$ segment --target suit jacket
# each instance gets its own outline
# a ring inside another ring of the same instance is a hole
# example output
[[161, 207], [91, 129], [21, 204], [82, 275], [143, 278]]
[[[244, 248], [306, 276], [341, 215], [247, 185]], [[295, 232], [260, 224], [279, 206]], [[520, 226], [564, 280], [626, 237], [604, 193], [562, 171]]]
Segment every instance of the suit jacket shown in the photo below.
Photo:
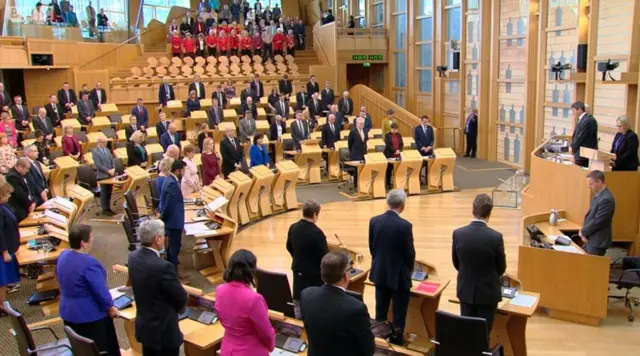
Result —
[[160, 104], [164, 107], [166, 107], [168, 101], [173, 100], [175, 100], [175, 94], [173, 86], [169, 84], [167, 84], [168, 92], [168, 94], [164, 84], [160, 84], [158, 96], [158, 100]]
[[[166, 153], [167, 148], [172, 144], [174, 144], [171, 140], [171, 133], [167, 131], [161, 136], [160, 143]], [[180, 137], [177, 131], [174, 135], [175, 145], [176, 145], [180, 148], [181, 148]]]
[[[224, 121], [224, 111], [221, 105], [216, 108], [212, 106], [211, 107], [207, 109], [206, 114], [207, 112], [208, 124], [211, 129], [212, 129], [216, 126], [217, 126], [222, 122]], [[216, 114], [217, 112], [217, 116], [216, 118]]]
[[[290, 114], [290, 109], [289, 104], [286, 100], [282, 102], [280, 101], [279, 101], [274, 104], [275, 110], [275, 114], [278, 115], [282, 116], [283, 118], [288, 119]], [[284, 103], [284, 110], [283, 108], [281, 103]]]
[[[101, 149], [97, 147], [92, 150], [92, 155], [93, 159], [96, 169], [96, 178], [99, 180], [106, 179], [111, 177], [108, 172], [109, 170], [114, 169], [115, 171], [115, 160], [112, 155], [110, 150], [107, 148]], [[131, 162], [132, 157], [129, 153], [127, 147], [128, 158], [128, 162]], [[128, 164], [131, 166], [133, 164]]]
[[241, 142], [245, 142], [249, 141], [249, 137], [255, 135], [256, 131], [256, 123], [255, 119], [252, 119], [248, 120], [244, 118], [239, 121], [239, 126], [240, 140]]
[[284, 79], [280, 79], [278, 87], [279, 87], [279, 91], [281, 95], [290, 95], [293, 93], [293, 89], [292, 84], [290, 80], [285, 81]]
[[290, 125], [292, 138], [296, 146], [296, 149], [300, 149], [300, 141], [308, 139], [310, 133], [310, 129], [308, 120], [301, 120], [302, 128], [301, 130], [297, 120]]
[[424, 147], [432, 147], [432, 150], [428, 152], [420, 151], [421, 155], [425, 156], [433, 153], [434, 138], [434, 134], [432, 126], [427, 126], [426, 135], [422, 125], [419, 125], [414, 128], [414, 138], [417, 150], [419, 150]]
[[240, 95], [241, 101], [242, 106], [246, 105], [246, 100], [248, 96], [252, 97], [254, 105], [258, 102], [259, 97], [257, 95], [256, 91], [251, 87], [253, 89], [248, 90], [250, 91], [248, 93], [246, 88], [242, 90]]
[[20, 245], [18, 221], [16, 219], [15, 214], [11, 211], [11, 207], [5, 204], [0, 204], [0, 229], [3, 233], [3, 235], [0, 239], [0, 253], [7, 251], [10, 253], [16, 253]]
[[369, 249], [372, 256], [372, 265], [370, 275], [370, 279], [374, 284], [384, 286], [392, 290], [411, 289], [411, 274], [414, 268], [415, 258], [415, 250], [413, 241], [412, 224], [408, 221], [400, 217], [396, 212], [389, 210], [382, 214], [371, 218], [369, 225]]
[[264, 86], [262, 82], [260, 81], [259, 80], [257, 86], [255, 81], [251, 81], [251, 85], [250, 83], [252, 89], [256, 94], [257, 98], [260, 98], [264, 96]]
[[307, 333], [309, 346], [308, 351], [308, 356], [322, 356], [326, 355], [339, 356], [370, 356], [374, 354], [375, 348], [374, 337], [371, 330], [369, 315], [366, 305], [357, 299], [347, 294], [341, 288], [326, 284], [320, 287], [308, 287], [302, 291], [301, 302], [301, 311], [305, 329]]
[[30, 122], [30, 118], [31, 116], [29, 112], [27, 107], [23, 105], [20, 105], [20, 111], [17, 106], [11, 107], [11, 114], [15, 121], [15, 126], [16, 130], [21, 131], [28, 130], [29, 127], [28, 124], [23, 126], [22, 121], [26, 121]]
[[[202, 82], [198, 82], [199, 89], [200, 91], [199, 96], [196, 96], [201, 100], [205, 98], [206, 98], [206, 94], [204, 85]], [[197, 91], [195, 82], [191, 82], [189, 85], [188, 89], [188, 93], [191, 93], [192, 90]]]
[[302, 219], [291, 225], [288, 231], [286, 246], [287, 250], [292, 258], [291, 268], [293, 272], [297, 272], [309, 276], [320, 276], [320, 263], [323, 257], [329, 252], [325, 234], [317, 225], [304, 219]]
[[[60, 107], [66, 108], [67, 103], [71, 103], [76, 104], [78, 100], [77, 99], [75, 92], [73, 89], [69, 89], [69, 99], [62, 88], [57, 91], [58, 103], [62, 106]], [[65, 109], [67, 111], [71, 111], [66, 109]]]
[[309, 117], [311, 118], [315, 118], [315, 116], [321, 116], [323, 112], [323, 107], [321, 99], [317, 99], [315, 103], [314, 103], [313, 99], [310, 99], [306, 104], [308, 108], [309, 112]]
[[92, 101], [88, 100], [86, 103], [82, 100], [77, 103], [78, 113], [78, 118], [79, 122], [83, 125], [90, 125], [89, 121], [87, 121], [87, 117], [91, 117], [91, 118], [95, 117], [95, 112], [96, 114], [95, 108]]
[[0, 112], [2, 109], [2, 107], [7, 106], [11, 106], [11, 98], [8, 92], [7, 91], [4, 91], [0, 92]]
[[465, 134], [473, 137], [477, 137], [478, 129], [478, 119], [477, 115], [470, 114], [465, 122]]
[[588, 239], [587, 244], [599, 248], [609, 248], [612, 243], [612, 221], [615, 210], [615, 199], [607, 188], [602, 191], [593, 197], [590, 203], [590, 207], [585, 216], [584, 222], [581, 230], [583, 235]]
[[325, 123], [322, 128], [321, 139], [321, 146], [329, 148], [335, 148], [335, 142], [339, 140], [340, 131], [339, 131], [337, 126], [334, 122], [334, 130], [332, 131], [329, 123]]
[[161, 208], [160, 215], [160, 219], [165, 223], [165, 227], [169, 229], [180, 230], [184, 229], [184, 223], [185, 215], [183, 194], [182, 193], [180, 184], [173, 175], [169, 175], [165, 179], [163, 183], [162, 193], [160, 199], [160, 204]]
[[212, 94], [211, 99], [218, 99], [219, 104], [221, 107], [225, 107], [227, 105], [228, 101], [226, 94], [225, 95], [224, 90], [220, 90], [220, 92], [214, 91]]
[[327, 110], [328, 109], [328, 105], [332, 105], [335, 101], [335, 97], [333, 89], [329, 89], [328, 92], [326, 88], [322, 90], [321, 94], [324, 107], [323, 110]]
[[270, 140], [272, 140], [274, 141], [278, 139], [278, 125], [280, 125], [282, 128], [282, 134], [286, 133], [286, 122], [282, 122], [279, 124], [278, 124], [274, 122], [270, 126]]
[[105, 89], [101, 88], [99, 89], [100, 93], [100, 100], [98, 100], [98, 96], [97, 91], [99, 91], [95, 88], [90, 91], [89, 96], [90, 100], [93, 102], [95, 107], [98, 107], [98, 105], [107, 103], [107, 97]]
[[296, 94], [296, 105], [295, 110], [302, 110], [304, 105], [306, 105], [306, 104], [310, 97], [307, 93], [299, 92], [297, 93]]
[[364, 140], [363, 142], [357, 129], [358, 128], [353, 128], [350, 132], [348, 138], [348, 146], [350, 153], [350, 160], [364, 160], [364, 156], [367, 152], [368, 132], [363, 128]]
[[63, 154], [68, 155], [74, 152], [81, 154], [82, 152], [82, 148], [76, 136], [63, 136], [62, 139], [62, 144]]
[[125, 128], [125, 133], [127, 142], [129, 142], [134, 132], [138, 130], [144, 133], [146, 133], [146, 127], [145, 130], [141, 130], [139, 124], [136, 125], [136, 129], [135, 131], [132, 125], [127, 125]]
[[28, 186], [32, 193], [32, 198], [35, 202], [38, 207], [45, 202], [39, 195], [48, 188], [48, 183], [45, 177], [39, 162], [35, 161], [36, 162], [32, 162], [30, 168], [25, 177], [27, 181]]
[[345, 101], [344, 97], [338, 101], [338, 110], [348, 116], [354, 115], [353, 114], [353, 109], [354, 111], [353, 105], [353, 101], [350, 97]]
[[589, 160], [580, 156], [580, 147], [586, 147], [594, 149], [598, 149], [598, 140], [597, 136], [598, 132], [598, 125], [596, 120], [590, 114], [585, 114], [578, 122], [573, 133], [571, 145], [575, 162], [577, 165], [588, 166]]
[[637, 134], [630, 130], [626, 134], [617, 133], [613, 141], [611, 152], [612, 153], [616, 154], [615, 165], [613, 168], [614, 171], [636, 171], [639, 165], [638, 150], [639, 142]]
[[339, 111], [338, 111], [334, 114], [336, 118], [335, 122], [337, 127], [338, 127], [338, 131], [342, 131], [344, 126], [346, 126], [348, 123], [348, 118], [345, 117], [345, 114]]
[[241, 106], [241, 115], [244, 116], [244, 113], [247, 111], [251, 111], [253, 118], [256, 119], [258, 118], [257, 107], [254, 100], [254, 103], [250, 106], [245, 103], [244, 102]]
[[54, 109], [51, 104], [52, 103], [49, 103], [44, 106], [45, 108], [47, 117], [51, 120], [51, 123], [55, 126], [59, 126], [61, 121], [64, 119], [64, 112], [63, 107], [59, 104], [54, 104], [56, 108], [55, 112]]
[[137, 308], [135, 323], [135, 338], [146, 347], [156, 349], [177, 348], [182, 344], [183, 338], [178, 322], [178, 314], [185, 309], [188, 297], [186, 292], [178, 280], [175, 268], [171, 263], [161, 258], [151, 249], [142, 247], [130, 254], [128, 260], [129, 276]]
[[170, 123], [167, 119], [166, 122], [165, 120], [166, 126], [160, 120], [157, 124], [156, 122], [156, 130], [157, 136], [161, 138], [167, 130]]
[[222, 163], [222, 171], [225, 178], [231, 173], [236, 170], [234, 164], [242, 163], [244, 157], [243, 148], [237, 138], [234, 138], [235, 144], [235, 148], [228, 137], [225, 137], [220, 143], [220, 150], [223, 162]]
[[[395, 155], [395, 150], [393, 146], [393, 141], [392, 136], [394, 135], [390, 132], [384, 136], [385, 148], [383, 154], [388, 158], [393, 158]], [[401, 135], [398, 131], [397, 135], [398, 137], [399, 148], [398, 149], [403, 152], [403, 140]]]
[[128, 158], [127, 162], [127, 166], [131, 167], [132, 166], [138, 166], [147, 161], [147, 155], [146, 151], [142, 150], [142, 151], [132, 142], [128, 142], [126, 146], [126, 150]]
[[307, 81], [306, 87], [308, 96], [310, 97], [314, 94], [312, 93], [320, 92], [319, 85], [317, 82], [313, 83], [310, 80], [308, 83]]
[[136, 117], [137, 119], [137, 125], [139, 126], [143, 126], [147, 129], [149, 122], [149, 116], [148, 111], [143, 105], [141, 109], [141, 111], [138, 106], [134, 106], [131, 111], [131, 115]]
[[454, 266], [458, 272], [457, 281], [457, 296], [461, 303], [485, 305], [494, 305], [502, 300], [501, 286], [499, 278], [503, 275], [506, 269], [506, 262], [504, 250], [504, 244], [502, 234], [490, 228], [483, 221], [473, 221], [469, 225], [453, 230], [452, 257]]
[[13, 168], [11, 168], [5, 177], [5, 180], [10, 183], [14, 190], [9, 199], [8, 204], [14, 213], [18, 223], [25, 219], [29, 215], [28, 209], [34, 201], [25, 178]]
[[49, 117], [45, 117], [43, 123], [43, 121], [40, 117], [36, 116], [33, 120], [32, 122], [34, 130], [39, 130], [46, 136], [50, 134], [52, 134], [52, 136], [55, 136], [54, 126], [52, 122]]

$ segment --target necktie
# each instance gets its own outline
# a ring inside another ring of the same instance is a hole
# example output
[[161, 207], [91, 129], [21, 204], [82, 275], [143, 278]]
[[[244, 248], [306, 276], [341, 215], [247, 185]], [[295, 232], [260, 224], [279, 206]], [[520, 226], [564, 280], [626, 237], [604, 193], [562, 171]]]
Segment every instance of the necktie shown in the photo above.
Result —
[[330, 124], [330, 126], [332, 133], [335, 133], [333, 124]]
[[298, 121], [298, 125], [301, 132], [304, 134], [304, 131], [301, 121]]
[[234, 150], [238, 151], [237, 150], [237, 147], [235, 143], [235, 140], [234, 139], [230, 139], [231, 142], [234, 148]]
[[168, 129], [168, 125], [167, 121], [164, 121], [163, 124], [166, 131]]
[[168, 85], [165, 85], [165, 90], [167, 99], [171, 98], [170, 97], [170, 93]]
[[218, 93], [218, 101], [220, 105], [223, 105], [221, 93], [219, 91]]
[[27, 188], [27, 189], [29, 193], [29, 200], [30, 200], [34, 199], [31, 197], [33, 196], [30, 188], [28, 184], [27, 183], [26, 178], [23, 178], [24, 183]]
[[42, 118], [41, 119], [41, 120], [45, 128], [48, 129], [48, 126], [46, 121], [46, 117]]
[[17, 107], [19, 111], [21, 116], [23, 116], [23, 113], [22, 106], [20, 105], [18, 106]]
[[72, 101], [70, 100], [70, 96], [69, 91], [66, 91], [67, 102], [68, 102]]
[[200, 97], [200, 88], [199, 83], [195, 83], [196, 88], [197, 92], [197, 96]]
[[44, 177], [40, 166], [38, 162], [34, 161], [30, 162], [32, 163], [41, 179], [44, 181]]
[[101, 92], [100, 90], [96, 90], [96, 93], [98, 98], [98, 102], [101, 103]]
[[426, 135], [427, 130], [426, 126], [423, 125], [423, 130], [425, 137]]
[[285, 106], [283, 100], [281, 103], [281, 111], [283, 115], [285, 112]]
[[170, 136], [172, 143], [176, 144], [175, 143], [175, 137], [174, 135], [170, 133]]
[[55, 113], [57, 114], [57, 107], [56, 105], [52, 103], [51, 105], [54, 112]]

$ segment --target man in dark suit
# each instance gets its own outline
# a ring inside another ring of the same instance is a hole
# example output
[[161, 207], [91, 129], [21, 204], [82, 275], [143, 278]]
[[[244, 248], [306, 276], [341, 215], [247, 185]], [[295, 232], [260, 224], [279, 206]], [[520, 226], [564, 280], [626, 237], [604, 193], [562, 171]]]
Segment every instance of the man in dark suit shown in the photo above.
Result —
[[144, 102], [143, 98], [138, 98], [136, 106], [132, 108], [131, 115], [136, 117], [137, 121], [137, 125], [141, 127], [139, 128], [144, 131], [148, 127], [149, 119], [149, 115], [147, 110], [144, 106]]
[[217, 98], [214, 98], [212, 102], [212, 106], [206, 110], [207, 115], [209, 128], [217, 130], [220, 123], [224, 121], [224, 109], [220, 106]]
[[25, 157], [21, 157], [17, 161], [13, 169], [12, 167], [4, 178], [12, 186], [14, 190], [9, 199], [8, 204], [12, 211], [13, 211], [18, 223], [25, 219], [29, 213], [33, 212], [36, 206], [34, 202], [32, 194], [25, 178], [30, 168], [30, 164], [29, 159]]
[[178, 271], [179, 260], [178, 259], [181, 247], [181, 241], [185, 218], [184, 201], [180, 186], [180, 180], [183, 175], [185, 165], [184, 161], [179, 159], [174, 161], [171, 167], [171, 174], [166, 177], [163, 183], [160, 199], [160, 219], [165, 223], [165, 234], [169, 239], [167, 251], [167, 260], [173, 264], [178, 272], [178, 275], [181, 280], [187, 279], [187, 275]]
[[[282, 134], [286, 133], [286, 121], [281, 115], [276, 115], [273, 121], [270, 126], [270, 139], [274, 143], [281, 140]], [[275, 157], [275, 152], [273, 152], [271, 157]]]
[[307, 94], [310, 96], [314, 94], [314, 93], [318, 93], [320, 92], [319, 85], [316, 81], [316, 79], [315, 75], [311, 75], [310, 78], [309, 82], [306, 84]]
[[296, 111], [295, 118], [297, 119], [291, 125], [291, 135], [297, 150], [301, 149], [300, 141], [307, 140], [310, 134], [310, 129], [308, 120], [303, 119], [303, 115], [301, 111]]
[[241, 170], [244, 165], [244, 155], [243, 148], [236, 136], [236, 130], [228, 127], [225, 130], [226, 137], [220, 143], [220, 151], [222, 158], [222, 172], [225, 178], [227, 178], [229, 174], [237, 170]]
[[467, 143], [466, 149], [464, 157], [468, 157], [475, 158], [477, 149], [478, 120], [477, 109], [473, 109], [471, 113], [467, 118], [465, 124], [465, 135]]
[[222, 87], [219, 83], [216, 87], [216, 89], [212, 94], [212, 100], [217, 99], [220, 106], [223, 108], [227, 106], [228, 102], [226, 95], [222, 89]]
[[367, 152], [367, 148], [368, 134], [364, 129], [364, 118], [356, 118], [356, 127], [351, 130], [348, 137], [348, 146], [350, 153], [350, 159], [354, 161], [360, 161], [364, 160], [364, 156]]
[[319, 287], [309, 287], [301, 292], [301, 311], [305, 329], [307, 333], [309, 345], [308, 356], [338, 355], [361, 356], [370, 356], [374, 354], [375, 348], [374, 336], [371, 330], [369, 315], [366, 305], [361, 301], [345, 292], [349, 282], [349, 261], [346, 254], [338, 252], [329, 252], [321, 259], [320, 270], [321, 276], [325, 284]]
[[461, 315], [466, 316], [484, 318], [487, 323], [488, 334], [490, 335], [497, 305], [502, 299], [500, 279], [506, 269], [503, 235], [487, 226], [492, 211], [493, 205], [491, 198], [486, 194], [479, 194], [474, 199], [472, 211], [474, 219], [469, 225], [457, 229], [453, 231], [452, 254], [453, 264], [458, 272], [457, 281], [457, 296], [460, 302]]
[[45, 138], [45, 141], [50, 142], [52, 141], [55, 134], [54, 127], [50, 119], [46, 115], [46, 109], [41, 107], [38, 111], [38, 114], [36, 118], [34, 118], [32, 123], [34, 130], [40, 130], [43, 134]]
[[158, 123], [156, 125], [156, 132], [158, 137], [161, 138], [168, 129], [170, 122], [167, 120], [166, 115], [163, 111], [158, 114], [159, 119]]
[[323, 104], [323, 111], [325, 110], [329, 110], [330, 106], [334, 104], [335, 98], [334, 92], [332, 88], [331, 90], [330, 84], [329, 80], [325, 81], [325, 87], [322, 91], [321, 93], [321, 97]]
[[335, 114], [330, 114], [328, 118], [327, 123], [322, 127], [321, 142], [321, 147], [326, 148], [335, 149], [335, 142], [339, 140], [340, 131], [338, 129], [335, 123]]
[[167, 106], [167, 102], [170, 101], [175, 100], [175, 94], [174, 89], [172, 85], [168, 83], [168, 77], [164, 77], [163, 79], [163, 83], [159, 86], [158, 101], [161, 105], [162, 107], [166, 107]]
[[[107, 147], [107, 140], [105, 136], [99, 136], [97, 139], [97, 146], [92, 151], [92, 155], [96, 170], [96, 178], [98, 181], [114, 177], [116, 174], [115, 165], [115, 161], [110, 151]], [[100, 199], [102, 210], [102, 215], [112, 216], [116, 213], [112, 211], [110, 207], [113, 184], [101, 184], [101, 190]]]
[[304, 109], [309, 98], [309, 96], [306, 92], [306, 90], [303, 86], [300, 91], [296, 94], [296, 103], [295, 110], [304, 110]]
[[71, 112], [72, 108], [77, 102], [77, 98], [74, 90], [70, 88], [69, 82], [64, 82], [62, 88], [57, 92], [58, 102], [63, 108], [65, 112]]
[[329, 111], [329, 115], [333, 114], [334, 116], [335, 114], [336, 122], [335, 120], [337, 129], [339, 132], [347, 128], [345, 127], [349, 124], [348, 120], [342, 112], [338, 111], [337, 106], [336, 104], [330, 106]]
[[614, 159], [611, 160], [611, 166], [613, 171], [637, 171], [640, 164], [638, 154], [639, 140], [637, 134], [632, 130], [627, 116], [622, 115], [616, 120], [616, 124], [618, 131], [615, 136], [611, 146], [611, 153], [615, 155]]
[[321, 286], [323, 283], [320, 273], [320, 263], [324, 255], [329, 252], [326, 237], [323, 232], [316, 224], [318, 220], [321, 207], [317, 201], [313, 200], [309, 200], [304, 203], [302, 211], [303, 218], [289, 227], [287, 238], [286, 247], [292, 258], [293, 286], [294, 311], [297, 319], [301, 319], [300, 310], [300, 294], [305, 288], [313, 286]]
[[414, 138], [416, 146], [422, 156], [433, 155], [434, 135], [433, 129], [430, 125], [430, 121], [428, 115], [423, 115], [421, 118], [421, 125], [416, 126], [414, 129]]
[[78, 101], [77, 105], [78, 107], [78, 120], [81, 125], [91, 125], [92, 120], [95, 116], [96, 112], [92, 102], [89, 100], [89, 96], [88, 92], [82, 92], [82, 100]]
[[245, 89], [243, 89], [240, 95], [241, 102], [242, 104], [246, 103], [248, 97], [249, 98], [250, 97], [254, 101], [258, 100], [256, 92], [254, 91], [252, 87], [251, 82], [247, 82]]
[[577, 121], [570, 146], [570, 152], [573, 156], [573, 162], [577, 165], [584, 167], [589, 167], [589, 159], [580, 156], [580, 147], [586, 147], [598, 150], [598, 125], [596, 119], [586, 112], [586, 108], [584, 103], [580, 101], [576, 101], [571, 107], [572, 114], [573, 114]]
[[0, 82], [0, 111], [4, 111], [8, 112], [11, 103], [11, 99], [9, 93], [5, 90], [4, 85], [4, 84]]
[[97, 82], [95, 88], [91, 90], [90, 94], [90, 98], [96, 108], [100, 108], [102, 104], [108, 103], [107, 102], [107, 97], [105, 89], [101, 87], [101, 83]]
[[264, 95], [264, 88], [263, 84], [260, 80], [259, 78], [259, 74], [255, 74], [253, 80], [250, 85], [252, 90], [256, 93], [257, 100], [258, 99], [259, 99], [266, 95]]
[[309, 117], [310, 119], [315, 121], [316, 117], [321, 115], [323, 110], [323, 106], [321, 101], [319, 98], [319, 93], [315, 91], [313, 95], [312, 93], [311, 99], [306, 104], [308, 108], [309, 112]]
[[405, 207], [406, 193], [399, 189], [392, 189], [387, 196], [388, 211], [371, 219], [369, 225], [369, 249], [372, 256], [372, 265], [369, 279], [375, 284], [376, 308], [375, 320], [380, 321], [386, 321], [390, 304], [393, 299], [393, 325], [395, 334], [391, 338], [391, 343], [402, 344], [404, 330], [410, 294], [411, 283], [411, 274], [414, 268], [415, 258], [415, 250], [413, 240], [412, 223], [400, 217]]
[[589, 209], [586, 214], [583, 225], [579, 232], [579, 236], [586, 245], [586, 249], [587, 253], [594, 255], [604, 256], [607, 249], [612, 245], [612, 221], [615, 210], [615, 199], [606, 187], [604, 173], [595, 169], [587, 174], [587, 182], [590, 189], [594, 195], [590, 203]]
[[284, 95], [280, 95], [279, 98], [278, 102], [274, 105], [275, 107], [275, 114], [280, 116], [286, 119], [289, 118], [290, 112], [289, 102], [285, 100], [285, 99]]
[[249, 96], [242, 102], [240, 114], [244, 115], [247, 111], [250, 111], [254, 119], [257, 119], [258, 115], [256, 102], [254, 98], [250, 96]]
[[64, 112], [61, 105], [58, 104], [58, 100], [56, 95], [51, 95], [49, 98], [49, 103], [45, 105], [46, 115], [50, 120], [54, 127], [60, 126], [61, 121], [64, 119]]
[[141, 223], [137, 230], [141, 245], [139, 249], [131, 253], [128, 259], [129, 277], [136, 302], [135, 337], [137, 341], [141, 343], [143, 355], [166, 356], [178, 356], [183, 339], [183, 335], [179, 327], [178, 314], [183, 312], [187, 304], [188, 296], [176, 275], [175, 267], [169, 262], [160, 257], [160, 252], [165, 246], [165, 227], [161, 220], [149, 220]]
[[31, 116], [28, 109], [24, 104], [23, 106], [22, 97], [18, 95], [14, 97], [14, 104], [11, 110], [12, 116], [15, 121], [15, 126], [16, 130], [21, 131], [25, 131], [29, 130], [29, 124]]
[[129, 118], [129, 123], [130, 124], [125, 127], [125, 134], [127, 142], [131, 141], [131, 138], [134, 133], [134, 132], [139, 131], [146, 134], [146, 128], [145, 128], [141, 125], [139, 125], [136, 116], [132, 115]]
[[199, 74], [195, 74], [194, 77], [194, 81], [188, 85], [188, 91], [189, 95], [192, 91], [196, 91], [196, 96], [201, 100], [205, 98], [206, 96], [205, 88], [203, 83], [199, 81]]
[[348, 91], [344, 91], [343, 93], [343, 97], [339, 100], [338, 105], [338, 110], [347, 116], [352, 116], [354, 108], [353, 101], [350, 97], [350, 95]]
[[278, 85], [279, 89], [279, 92], [281, 96], [289, 96], [293, 93], [293, 89], [291, 81], [289, 81], [288, 75], [284, 74], [282, 79], [280, 80]]
[[170, 145], [175, 145], [181, 149], [180, 137], [177, 131], [175, 124], [170, 123], [167, 130], [160, 138], [160, 143], [165, 152]]
[[32, 144], [25, 147], [24, 152], [30, 163], [30, 167], [25, 177], [30, 191], [31, 191], [33, 200], [38, 207], [48, 200], [48, 183], [43, 171], [38, 160], [39, 152], [37, 146]]

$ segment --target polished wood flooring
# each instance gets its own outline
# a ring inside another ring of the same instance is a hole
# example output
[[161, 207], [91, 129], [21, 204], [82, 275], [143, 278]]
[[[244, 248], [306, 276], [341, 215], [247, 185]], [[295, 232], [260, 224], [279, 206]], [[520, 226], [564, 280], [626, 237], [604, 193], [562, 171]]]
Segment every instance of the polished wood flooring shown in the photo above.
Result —
[[[541, 310], [529, 320], [527, 331], [529, 356], [547, 355], [640, 355], [640, 319], [633, 323], [627, 321], [626, 313], [621, 302], [612, 302], [609, 307], [609, 316], [598, 328], [555, 320], [547, 317]], [[451, 261], [451, 234], [454, 229], [471, 222], [471, 204], [475, 195], [482, 191], [490, 194], [490, 190], [469, 190], [455, 193], [409, 197], [405, 211], [402, 216], [412, 222], [416, 256], [436, 265], [440, 276], [451, 279], [451, 283], [444, 292], [439, 308], [458, 313], [458, 306], [447, 301], [456, 294], [456, 272]], [[291, 260], [285, 248], [288, 227], [302, 216], [300, 211], [293, 211], [266, 219], [250, 226], [240, 232], [233, 243], [233, 249], [247, 248], [253, 251], [258, 257], [258, 265], [262, 268], [288, 273], [291, 282], [290, 267]], [[337, 202], [323, 205], [318, 224], [329, 240], [335, 241], [334, 233], [338, 235], [344, 244], [368, 256], [368, 223], [371, 216], [384, 212], [386, 208], [384, 199], [360, 202]], [[522, 210], [495, 208], [489, 225], [504, 235], [508, 272], [517, 275], [517, 247], [521, 238], [519, 227]], [[372, 286], [366, 288], [364, 298], [372, 315], [375, 304]], [[576, 293], [589, 293], [589, 291], [572, 291]]]

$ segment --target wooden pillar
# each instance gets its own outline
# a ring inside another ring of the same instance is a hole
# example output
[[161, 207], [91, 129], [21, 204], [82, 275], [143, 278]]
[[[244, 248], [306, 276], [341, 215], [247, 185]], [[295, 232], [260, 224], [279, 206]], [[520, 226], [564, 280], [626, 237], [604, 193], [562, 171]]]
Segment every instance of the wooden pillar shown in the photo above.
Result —
[[[480, 18], [481, 24], [480, 31], [480, 45], [479, 74], [480, 82], [479, 87], [478, 114], [479, 118], [478, 127], [478, 141], [477, 146], [479, 158], [488, 159], [490, 142], [495, 142], [489, 140], [491, 133], [497, 127], [493, 124], [492, 113], [495, 114], [495, 111], [491, 111], [491, 77], [492, 60], [491, 56], [492, 52], [492, 1], [480, 1]], [[464, 147], [464, 127], [463, 125], [462, 136], [461, 147]]]
[[[434, 0], [434, 23], [433, 56], [435, 66], [443, 66], [446, 62], [446, 52], [445, 48], [446, 34], [445, 0]], [[444, 93], [445, 87], [445, 78], [438, 76], [437, 71], [433, 73], [434, 77], [433, 86], [433, 116], [432, 123], [437, 127], [444, 127], [445, 123], [444, 112], [444, 103], [445, 97]], [[437, 142], [443, 142], [444, 137], [443, 134], [444, 130], [438, 130]]]
[[596, 65], [595, 61], [597, 40], [598, 18], [599, 0], [591, 0], [588, 18], [589, 18], [588, 25], [588, 32], [587, 36], [588, 40], [587, 61], [587, 67], [585, 87], [585, 95], [584, 102], [589, 105], [593, 106], [594, 102], [595, 83], [596, 75]]
[[407, 80], [406, 84], [405, 107], [408, 111], [415, 113], [417, 112], [417, 76], [414, 69], [417, 65], [416, 60], [416, 34], [417, 22], [415, 19], [415, 9], [418, 7], [417, 0], [409, 0], [407, 5], [405, 18], [407, 23], [407, 36], [405, 56], [406, 56], [406, 76]]
[[466, 88], [467, 84], [466, 75], [467, 72], [466, 67], [466, 60], [468, 28], [467, 11], [468, 13], [467, 5], [468, 5], [466, 0], [461, 2], [461, 35], [459, 43], [460, 58], [458, 74], [459, 72], [459, 109], [458, 107], [459, 115], [458, 122], [456, 126], [460, 129], [451, 133], [456, 137], [452, 138], [457, 142], [456, 147], [456, 152], [459, 154], [464, 153], [464, 129], [466, 117]]
[[497, 130], [496, 119], [498, 112], [498, 87], [499, 63], [500, 45], [499, 41], [500, 29], [500, 10], [501, 0], [492, 0], [491, 5], [491, 39], [490, 44], [491, 48], [490, 59], [490, 82], [489, 115], [484, 119], [479, 122], [486, 121], [489, 126], [489, 134], [487, 138], [488, 151], [487, 160], [497, 160]]
[[523, 148], [525, 153], [524, 158], [523, 167], [528, 173], [530, 165], [530, 154], [536, 146], [535, 135], [536, 131], [535, 127], [538, 113], [536, 102], [537, 95], [538, 73], [538, 51], [545, 52], [542, 48], [538, 48], [539, 26], [539, 18], [547, 16], [539, 14], [539, 0], [530, 0], [528, 10], [529, 14], [528, 19], [529, 22], [527, 40], [528, 45], [527, 50], [527, 69], [525, 81], [526, 102], [525, 103], [525, 124], [524, 143]]

